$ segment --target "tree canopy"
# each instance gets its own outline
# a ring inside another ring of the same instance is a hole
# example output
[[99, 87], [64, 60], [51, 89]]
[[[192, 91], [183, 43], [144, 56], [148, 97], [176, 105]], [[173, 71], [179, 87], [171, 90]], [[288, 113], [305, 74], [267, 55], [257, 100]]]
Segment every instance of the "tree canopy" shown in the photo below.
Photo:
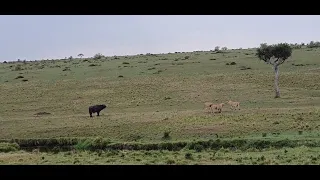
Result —
[[291, 56], [292, 52], [292, 48], [289, 44], [285, 43], [281, 43], [273, 45], [268, 45], [265, 43], [264, 43], [259, 46], [261, 47], [257, 49], [257, 53], [256, 54], [260, 60], [262, 60], [267, 63], [270, 64], [278, 66], [279, 65], [283, 63], [287, 59]]

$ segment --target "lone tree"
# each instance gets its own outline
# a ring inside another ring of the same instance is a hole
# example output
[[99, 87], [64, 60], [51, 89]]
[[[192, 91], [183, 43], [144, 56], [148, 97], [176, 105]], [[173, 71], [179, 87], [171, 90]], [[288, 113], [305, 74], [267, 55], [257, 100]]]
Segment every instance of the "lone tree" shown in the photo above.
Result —
[[279, 78], [279, 66], [285, 62], [291, 55], [292, 53], [292, 49], [289, 44], [285, 43], [281, 43], [273, 45], [268, 45], [265, 43], [264, 43], [260, 45], [261, 46], [257, 49], [257, 53], [256, 54], [260, 60], [262, 60], [268, 64], [271, 64], [273, 67], [275, 74], [275, 91], [276, 95], [275, 98], [279, 98], [280, 96], [279, 83], [278, 84]]
[[84, 55], [81, 53], [77, 55], [80, 57], [81, 59]]
[[226, 51], [227, 49], [227, 47], [222, 47], [221, 50]]
[[105, 56], [100, 53], [96, 53], [98, 54], [95, 54], [93, 58], [96, 59], [100, 59], [104, 57]]

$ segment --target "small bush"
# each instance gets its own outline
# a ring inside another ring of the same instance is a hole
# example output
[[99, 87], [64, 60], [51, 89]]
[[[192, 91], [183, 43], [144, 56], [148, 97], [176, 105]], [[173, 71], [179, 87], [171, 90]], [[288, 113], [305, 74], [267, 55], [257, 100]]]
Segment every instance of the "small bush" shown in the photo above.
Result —
[[185, 56], [185, 60], [189, 59], [191, 57], [189, 56]]
[[98, 54], [95, 54], [93, 58], [97, 60], [97, 59], [101, 59], [105, 56], [100, 53], [96, 53]]
[[39, 112], [37, 113], [33, 114], [35, 115], [50, 115], [52, 113], [44, 112]]
[[20, 64], [16, 65], [14, 70], [17, 71], [23, 70]]
[[42, 69], [46, 66], [43, 64], [41, 66], [37, 66], [38, 69]]
[[85, 150], [89, 148], [91, 143], [90, 142], [89, 140], [84, 140], [86, 141], [81, 141], [77, 143], [74, 147], [76, 148], [74, 149], [81, 150]]
[[166, 140], [171, 139], [170, 134], [170, 132], [169, 131], [165, 131], [163, 136], [162, 139]]
[[4, 152], [17, 151], [21, 148], [20, 147], [17, 143], [0, 143], [0, 152]]
[[128, 62], [124, 62], [121, 64], [131, 64]]
[[192, 160], [193, 158], [192, 154], [190, 153], [186, 153], [185, 156], [186, 159]]
[[125, 77], [122, 75], [117, 76], [120, 78], [121, 78]]
[[236, 63], [234, 62], [230, 62], [232, 63], [226, 63], [226, 65], [236, 65]]
[[175, 161], [171, 159], [168, 159], [166, 162], [166, 164], [170, 165], [175, 164]]
[[298, 66], [306, 66], [303, 64], [293, 64], [291, 65]]
[[21, 81], [25, 82], [29, 80], [28, 79], [24, 79]]
[[241, 65], [240, 70], [247, 70], [252, 68], [250, 67], [242, 66]]
[[24, 78], [24, 77], [20, 75], [15, 78], [16, 79]]
[[201, 144], [195, 144], [194, 146], [194, 150], [197, 152], [201, 152], [204, 148]]
[[155, 74], [159, 74], [163, 71], [161, 70], [157, 70], [159, 71], [152, 73]]
[[76, 145], [74, 145], [74, 148], [78, 150], [93, 150], [102, 149], [106, 147], [110, 142], [106, 140], [105, 140], [101, 137], [97, 137], [93, 139], [87, 139], [78, 141]]
[[70, 67], [66, 67], [61, 71], [71, 71]]
[[216, 58], [212, 58], [209, 60], [216, 60]]

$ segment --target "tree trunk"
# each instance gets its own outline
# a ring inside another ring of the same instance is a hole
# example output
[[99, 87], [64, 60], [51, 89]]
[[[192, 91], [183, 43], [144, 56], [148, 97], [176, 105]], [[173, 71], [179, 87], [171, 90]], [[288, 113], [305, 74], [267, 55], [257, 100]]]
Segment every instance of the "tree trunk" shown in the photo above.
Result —
[[280, 98], [280, 93], [279, 86], [278, 82], [279, 84], [279, 65], [274, 65], [275, 77], [275, 94], [276, 92], [275, 98]]

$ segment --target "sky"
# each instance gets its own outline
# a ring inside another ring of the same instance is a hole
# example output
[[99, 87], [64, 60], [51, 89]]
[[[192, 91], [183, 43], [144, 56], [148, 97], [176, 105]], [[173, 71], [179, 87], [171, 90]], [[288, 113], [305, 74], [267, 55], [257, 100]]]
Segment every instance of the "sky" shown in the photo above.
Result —
[[216, 46], [232, 48], [244, 48], [257, 47], [262, 43], [266, 43], [271, 44], [284, 42], [291, 43], [307, 43], [320, 40], [320, 16], [294, 15], [256, 15], [258, 16], [250, 15], [18, 15], [0, 15], [0, 61], [32, 60], [49, 59], [58, 59], [71, 56], [76, 57], [81, 53], [86, 57], [93, 57], [97, 52], [106, 56], [123, 55], [132, 55], [150, 53], [187, 52], [202, 50], [211, 50]]

